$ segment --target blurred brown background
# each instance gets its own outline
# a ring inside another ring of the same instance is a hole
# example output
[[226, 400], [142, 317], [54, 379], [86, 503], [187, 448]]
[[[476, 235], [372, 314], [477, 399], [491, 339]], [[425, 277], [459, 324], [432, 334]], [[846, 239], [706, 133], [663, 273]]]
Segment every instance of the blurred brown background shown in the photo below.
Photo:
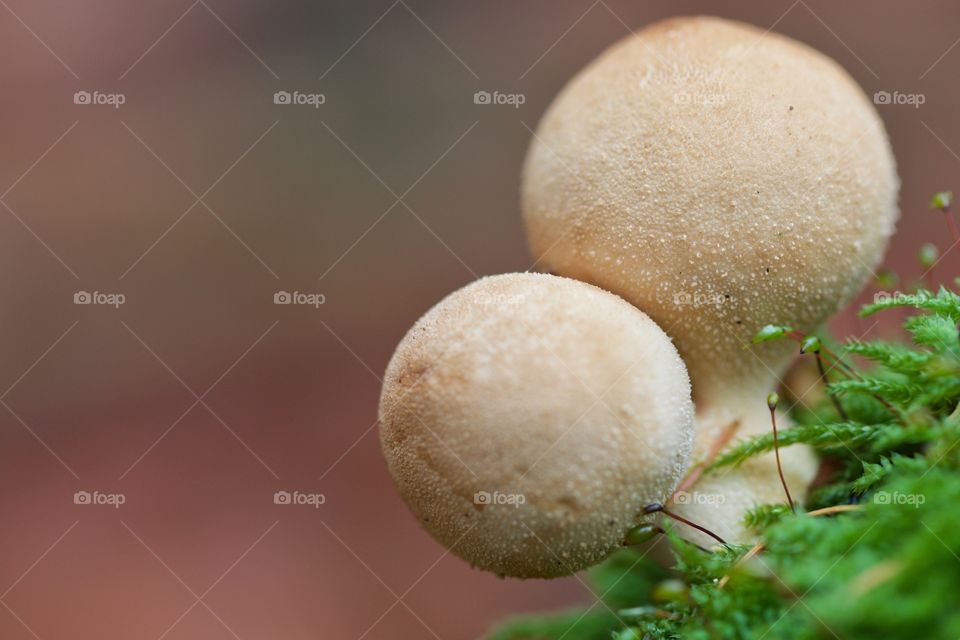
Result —
[[[0, 637], [5, 639], [424, 638], [475, 638], [504, 614], [590, 601], [578, 578], [547, 582], [503, 581], [471, 569], [428, 538], [398, 499], [381, 458], [375, 425], [380, 376], [397, 341], [418, 316], [447, 293], [481, 275], [530, 268], [517, 206], [520, 169], [530, 133], [550, 100], [572, 74], [630, 29], [673, 14], [712, 13], [744, 20], [799, 38], [839, 60], [866, 90], [923, 94], [923, 106], [881, 105], [901, 170], [903, 219], [887, 263], [909, 281], [920, 274], [915, 255], [921, 243], [933, 240], [946, 255], [933, 274], [946, 282], [960, 264], [939, 216], [925, 209], [932, 191], [960, 187], [958, 97], [960, 6], [950, 2], [647, 2], [542, 0], [467, 2], [284, 2], [204, 0], [54, 2], [46, 0], [0, 0], [3, 153], [0, 157], [0, 281], [3, 293], [0, 372]], [[477, 90], [524, 94], [521, 107], [473, 104]], [[273, 304], [277, 291], [324, 294], [323, 306]], [[326, 496], [322, 506], [273, 504], [277, 490]], [[273, 103], [277, 91], [325, 95], [320, 106]], [[121, 306], [73, 304], [80, 291], [126, 296]], [[834, 325], [841, 334], [893, 330], [859, 324], [848, 314]], [[123, 505], [75, 504], [74, 493], [84, 491], [95, 501], [122, 495]]]

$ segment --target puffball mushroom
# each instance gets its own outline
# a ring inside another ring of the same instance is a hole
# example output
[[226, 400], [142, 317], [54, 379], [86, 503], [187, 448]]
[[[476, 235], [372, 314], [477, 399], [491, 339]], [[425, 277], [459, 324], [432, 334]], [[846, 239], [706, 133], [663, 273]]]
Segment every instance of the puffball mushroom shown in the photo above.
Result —
[[[526, 161], [521, 195], [529, 243], [540, 267], [603, 287], [641, 308], [672, 337], [690, 372], [697, 412], [696, 456], [702, 457], [727, 424], [738, 421], [740, 437], [770, 430], [765, 398], [787, 366], [793, 349], [786, 341], [745, 349], [754, 333], [766, 323], [782, 323], [808, 333], [853, 297], [881, 258], [896, 221], [899, 183], [890, 146], [880, 119], [867, 96], [837, 63], [806, 45], [747, 25], [711, 17], [688, 17], [658, 22], [612, 46], [565, 86], [540, 123]], [[756, 458], [721, 479], [704, 478], [696, 490], [725, 496], [726, 502], [683, 506], [677, 511], [735, 542], [745, 536], [738, 523], [744, 507], [783, 499], [771, 456]], [[784, 472], [799, 495], [816, 471], [812, 454], [799, 446], [784, 451]]]
[[475, 566], [505, 576], [546, 578], [566, 575], [595, 564], [621, 545], [647, 503], [664, 501], [675, 488], [686, 467], [693, 441], [693, 410], [686, 370], [670, 339], [645, 314], [618, 297], [586, 283], [544, 274], [525, 273], [485, 277], [449, 295], [421, 318], [401, 341], [386, 370], [380, 404], [380, 438], [387, 463], [401, 494], [421, 523], [438, 541]]

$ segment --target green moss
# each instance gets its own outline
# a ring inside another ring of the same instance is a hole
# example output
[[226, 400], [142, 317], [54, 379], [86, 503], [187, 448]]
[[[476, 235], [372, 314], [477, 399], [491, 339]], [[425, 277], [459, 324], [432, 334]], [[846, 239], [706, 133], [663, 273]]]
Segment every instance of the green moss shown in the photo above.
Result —
[[[841, 400], [849, 419], [841, 421], [827, 399], [821, 407], [794, 415], [799, 424], [779, 432], [780, 447], [804, 442], [832, 461], [835, 475], [809, 495], [804, 508], [809, 510], [837, 505], [859, 505], [856, 509], [814, 518], [801, 509], [795, 515], [784, 505], [763, 505], [748, 512], [745, 523], [762, 534], [765, 550], [745, 561], [749, 546], [733, 546], [710, 554], [668, 533], [676, 565], [668, 572], [629, 547], [589, 573], [599, 600], [581, 612], [506, 622], [491, 636], [497, 640], [728, 639], [950, 639], [960, 638], [960, 461], [960, 346], [956, 322], [960, 321], [960, 296], [943, 288], [936, 294], [924, 291], [865, 306], [863, 316], [899, 306], [915, 310], [904, 326], [914, 345], [854, 341], [838, 350], [841, 357], [852, 354], [874, 361], [875, 366], [831, 382], [829, 392]], [[772, 433], [743, 442], [716, 459], [706, 473], [773, 448]], [[788, 339], [787, 331], [767, 331], [763, 339]]]

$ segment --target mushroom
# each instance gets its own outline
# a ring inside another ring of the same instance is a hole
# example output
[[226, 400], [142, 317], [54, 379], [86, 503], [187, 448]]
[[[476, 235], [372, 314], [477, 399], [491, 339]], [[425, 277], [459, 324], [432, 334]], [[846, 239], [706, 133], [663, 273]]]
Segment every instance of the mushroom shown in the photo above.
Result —
[[[729, 424], [739, 423], [738, 438], [770, 430], [770, 418], [764, 399], [788, 366], [792, 348], [784, 342], [763, 344], [745, 351], [752, 335], [767, 322], [782, 323], [807, 333], [853, 297], [881, 258], [896, 221], [899, 183], [890, 146], [879, 116], [861, 89], [837, 63], [806, 45], [747, 25], [711, 17], [688, 17], [658, 22], [612, 46], [565, 86], [540, 123], [525, 163], [522, 197], [530, 248], [544, 269], [601, 286], [641, 308], [672, 337], [689, 370], [697, 413], [695, 456], [701, 458]], [[743, 510], [757, 503], [783, 500], [772, 456], [757, 457], [722, 478], [705, 477], [696, 490], [725, 497], [681, 506], [677, 511], [733, 541], [747, 538], [739, 523]], [[812, 452], [796, 446], [784, 451], [784, 473], [799, 495], [814, 475], [816, 466]], [[691, 539], [710, 541], [690, 530]]]
[[545, 274], [523, 273], [485, 277], [449, 295], [421, 318], [401, 341], [386, 370], [380, 403], [380, 437], [387, 464], [400, 493], [422, 524], [438, 541], [477, 567], [505, 576], [546, 578], [569, 574], [600, 561], [621, 545], [647, 504], [667, 499], [685, 471], [693, 440], [693, 409], [687, 372], [669, 338], [645, 314], [618, 297], [586, 283]]

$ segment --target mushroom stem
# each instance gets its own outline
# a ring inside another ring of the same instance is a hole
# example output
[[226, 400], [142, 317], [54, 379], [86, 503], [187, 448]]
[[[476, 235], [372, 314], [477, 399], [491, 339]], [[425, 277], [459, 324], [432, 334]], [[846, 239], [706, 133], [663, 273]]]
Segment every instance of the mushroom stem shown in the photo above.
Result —
[[797, 512], [789, 490], [788, 485], [784, 476], [780, 458], [778, 442], [778, 434], [776, 420], [776, 410], [779, 399], [779, 395], [774, 392], [768, 395], [767, 402], [770, 414], [773, 431], [773, 441], [778, 473], [787, 498], [788, 503], [793, 513]]
[[[742, 460], [735, 471], [718, 473], [704, 472], [696, 482], [696, 493], [691, 492], [687, 500], [667, 504], [668, 509], [690, 520], [704, 525], [727, 541], [738, 544], [755, 542], [755, 533], [743, 524], [744, 511], [755, 504], [785, 503], [775, 453], [770, 451]], [[770, 434], [771, 427], [768, 409], [757, 401], [758, 395], [766, 395], [772, 381], [756, 381], [742, 391], [729, 393], [723, 398], [708, 396], [698, 408], [697, 419], [698, 434], [694, 444], [694, 459], [701, 460], [709, 456], [709, 451], [722, 436], [725, 429], [735, 420], [740, 421], [734, 439]], [[798, 491], [803, 493], [816, 474], [819, 463], [811, 450], [804, 445], [799, 444], [783, 449], [780, 453], [782, 472], [794, 494]], [[693, 528], [680, 527], [678, 532], [686, 539], [709, 545], [716, 541]], [[778, 428], [790, 426], [789, 416], [780, 414]], [[802, 495], [796, 497], [802, 504]]]
[[688, 490], [694, 486], [701, 476], [704, 471], [727, 445], [730, 441], [740, 425], [740, 420], [733, 420], [728, 425], [714, 442], [705, 459], [693, 466], [688, 474], [681, 482], [667, 501], [669, 505], [674, 502], [677, 495]]
[[644, 508], [642, 514], [647, 515], [660, 512], [673, 519], [696, 529], [718, 541], [725, 546], [729, 544], [722, 538], [708, 529], [670, 511], [665, 508], [662, 504], [652, 503]]

